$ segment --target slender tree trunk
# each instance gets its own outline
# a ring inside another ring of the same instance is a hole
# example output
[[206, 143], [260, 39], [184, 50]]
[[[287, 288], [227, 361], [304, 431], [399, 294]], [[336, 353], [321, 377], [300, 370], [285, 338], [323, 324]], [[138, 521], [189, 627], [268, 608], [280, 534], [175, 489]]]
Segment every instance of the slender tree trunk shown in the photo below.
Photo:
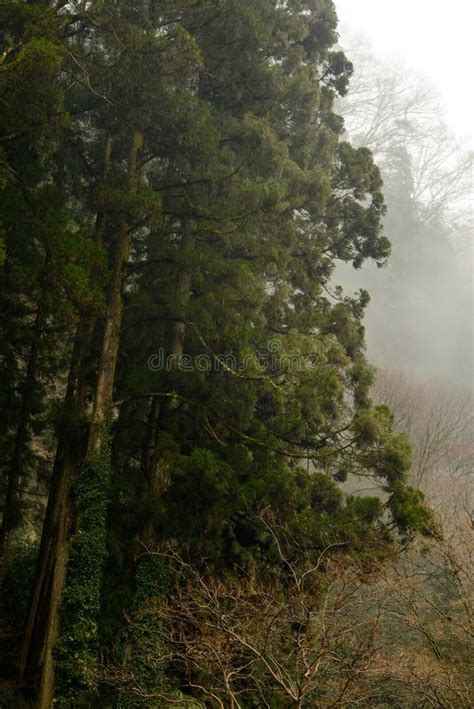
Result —
[[30, 348], [27, 369], [22, 388], [21, 403], [19, 414], [19, 421], [16, 432], [14, 447], [10, 463], [7, 488], [0, 534], [0, 593], [3, 586], [6, 560], [11, 533], [15, 522], [15, 508], [21, 497], [18, 488], [23, 471], [24, 460], [28, 439], [28, 432], [30, 420], [32, 403], [37, 375], [37, 370], [42, 334], [46, 318], [44, 308], [40, 301], [33, 328], [33, 336]]
[[[120, 334], [123, 310], [123, 291], [126, 265], [128, 260], [130, 247], [130, 227], [127, 215], [123, 215], [120, 226], [117, 241], [115, 262], [112, 274], [107, 317], [102, 343], [102, 348], [99, 365], [95, 396], [94, 400], [88, 444], [87, 454], [91, 455], [100, 449], [103, 428], [110, 410], [112, 399], [116, 367], [120, 341]], [[139, 182], [139, 155], [143, 145], [143, 137], [140, 132], [134, 131], [132, 138], [129, 156], [128, 179], [128, 191], [130, 195], [136, 194]]]
[[[180, 249], [180, 261], [176, 281], [173, 319], [170, 322], [166, 339], [165, 354], [176, 361], [183, 355], [186, 330], [186, 322], [191, 293], [192, 279], [192, 267], [191, 262], [195, 248], [195, 235], [192, 222], [188, 216], [182, 219], [182, 237]], [[167, 467], [160, 448], [160, 437], [163, 420], [167, 412], [176, 408], [179, 403], [178, 399], [160, 401], [159, 397], [153, 397], [150, 406], [143, 459], [146, 485], [144, 492], [148, 499], [154, 499], [158, 501], [167, 485]], [[154, 529], [154, 520], [150, 519], [145, 525], [143, 535], [144, 540], [148, 542], [152, 541]]]
[[124, 402], [120, 407], [116, 425], [111, 454], [112, 454], [112, 467], [115, 475], [120, 480], [126, 468], [130, 457], [130, 452], [128, 444], [130, 437], [134, 433], [139, 434], [134, 428], [132, 434], [130, 431], [130, 422], [132, 418], [136, 420], [137, 413], [136, 408], [136, 402]]

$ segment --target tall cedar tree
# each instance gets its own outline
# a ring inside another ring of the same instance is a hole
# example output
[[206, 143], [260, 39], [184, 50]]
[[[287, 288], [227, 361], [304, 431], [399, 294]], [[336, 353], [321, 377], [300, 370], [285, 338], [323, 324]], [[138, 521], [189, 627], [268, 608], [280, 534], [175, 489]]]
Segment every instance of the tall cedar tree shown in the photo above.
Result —
[[[388, 552], [394, 527], [404, 534], [434, 531], [420, 495], [405, 484], [411, 456], [406, 440], [393, 434], [391, 412], [370, 402], [371, 370], [365, 358], [362, 320], [367, 294], [351, 299], [330, 290], [331, 276], [338, 259], [360, 266], [369, 257], [382, 265], [390, 249], [380, 230], [384, 209], [380, 175], [368, 151], [342, 142], [343, 122], [333, 111], [334, 96], [346, 92], [352, 68], [342, 53], [335, 51], [337, 18], [331, 0], [204, 0], [206, 1], [6, 3], [0, 88], [7, 110], [2, 121], [1, 187], [2, 225], [6, 250], [2, 299], [5, 303], [3, 364], [15, 373], [1, 390], [8, 414], [1, 432], [8, 481], [1, 539], [4, 549], [12, 527], [38, 409], [33, 396], [49, 375], [64, 388], [64, 402], [56, 426], [56, 453], [20, 661], [20, 677], [38, 705], [90, 706], [99, 682], [99, 629], [107, 645], [107, 628], [119, 626], [140, 577], [136, 562], [141, 550], [174, 540], [194, 558], [211, 557], [216, 574], [244, 569], [261, 574], [276, 564], [275, 551], [256, 521], [269, 514], [316, 554], [331, 544], [372, 563]], [[384, 501], [343, 496], [336, 483], [353, 475], [373, 476], [385, 491]], [[158, 353], [175, 364], [155, 372]]]

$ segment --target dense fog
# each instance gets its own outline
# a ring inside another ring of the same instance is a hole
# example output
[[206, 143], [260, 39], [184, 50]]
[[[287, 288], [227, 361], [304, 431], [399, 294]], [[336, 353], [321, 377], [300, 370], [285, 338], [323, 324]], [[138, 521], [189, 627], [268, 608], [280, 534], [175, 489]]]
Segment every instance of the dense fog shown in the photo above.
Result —
[[339, 109], [344, 117], [349, 138], [356, 144], [371, 148], [382, 171], [387, 208], [384, 228], [392, 244], [392, 253], [385, 269], [380, 269], [369, 263], [356, 272], [346, 265], [338, 269], [335, 279], [348, 290], [366, 288], [372, 298], [365, 319], [369, 357], [378, 367], [403, 370], [416, 378], [441, 381], [459, 390], [472, 392], [474, 384], [473, 237], [473, 187], [472, 176], [473, 154], [468, 145], [451, 133], [444, 120], [442, 101], [427, 79], [395, 64], [385, 63], [373, 55], [368, 39], [353, 36], [345, 48], [355, 66], [349, 94], [339, 102]]

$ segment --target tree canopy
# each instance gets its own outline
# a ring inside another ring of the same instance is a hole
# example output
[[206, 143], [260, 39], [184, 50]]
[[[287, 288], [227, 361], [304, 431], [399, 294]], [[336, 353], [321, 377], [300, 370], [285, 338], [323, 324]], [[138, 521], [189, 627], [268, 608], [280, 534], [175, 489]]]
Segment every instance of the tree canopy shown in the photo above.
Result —
[[[439, 533], [421, 492], [409, 487], [410, 443], [394, 429], [391, 410], [370, 400], [374, 373], [365, 356], [363, 316], [369, 295], [363, 290], [350, 298], [330, 284], [339, 261], [360, 268], [367, 259], [382, 267], [391, 250], [381, 226], [385, 211], [381, 176], [369, 149], [348, 143], [334, 101], [347, 92], [353, 66], [337, 47], [337, 19], [332, 0], [191, 0], [91, 2], [6, 2], [1, 7], [0, 219], [2, 232], [0, 461], [5, 489], [1, 539], [1, 581], [8, 585], [8, 564], [19, 527], [29, 524], [40, 537], [18, 652], [21, 693], [41, 706], [158, 706], [164, 689], [177, 702], [201, 707], [200, 672], [168, 662], [160, 618], [149, 609], [190, 584], [189, 575], [176, 573], [177, 558], [198, 578], [210, 573], [215, 583], [273, 584], [282, 599], [293, 597], [291, 572], [309, 563], [321, 570], [311, 592], [321, 598], [326, 565], [356, 563], [362, 576], [372, 574], [403, 539]], [[346, 483], [356, 476], [376, 480], [379, 492], [373, 497], [350, 496]], [[311, 706], [291, 690], [285, 694], [272, 688], [262, 694], [275, 706]], [[134, 695], [134, 682], [110, 681], [126, 666], [143, 679], [145, 696]], [[48, 502], [32, 511], [29, 500], [35, 491]], [[245, 706], [258, 706], [253, 679]], [[224, 707], [224, 690], [216, 687], [214, 701]]]

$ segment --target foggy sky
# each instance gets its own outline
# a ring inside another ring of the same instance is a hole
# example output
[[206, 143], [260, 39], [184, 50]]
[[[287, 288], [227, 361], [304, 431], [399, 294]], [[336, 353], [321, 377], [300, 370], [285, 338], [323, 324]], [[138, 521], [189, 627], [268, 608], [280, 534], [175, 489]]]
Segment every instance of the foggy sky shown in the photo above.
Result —
[[474, 26], [474, 0], [452, 0], [448, 3], [442, 0], [334, 0], [340, 21], [341, 44], [344, 44], [344, 35], [363, 33], [372, 43], [375, 54], [385, 59], [403, 60], [407, 67], [427, 75], [439, 92], [445, 104], [447, 121], [453, 131], [459, 135], [467, 137], [474, 148], [474, 94], [472, 90], [472, 34]]

